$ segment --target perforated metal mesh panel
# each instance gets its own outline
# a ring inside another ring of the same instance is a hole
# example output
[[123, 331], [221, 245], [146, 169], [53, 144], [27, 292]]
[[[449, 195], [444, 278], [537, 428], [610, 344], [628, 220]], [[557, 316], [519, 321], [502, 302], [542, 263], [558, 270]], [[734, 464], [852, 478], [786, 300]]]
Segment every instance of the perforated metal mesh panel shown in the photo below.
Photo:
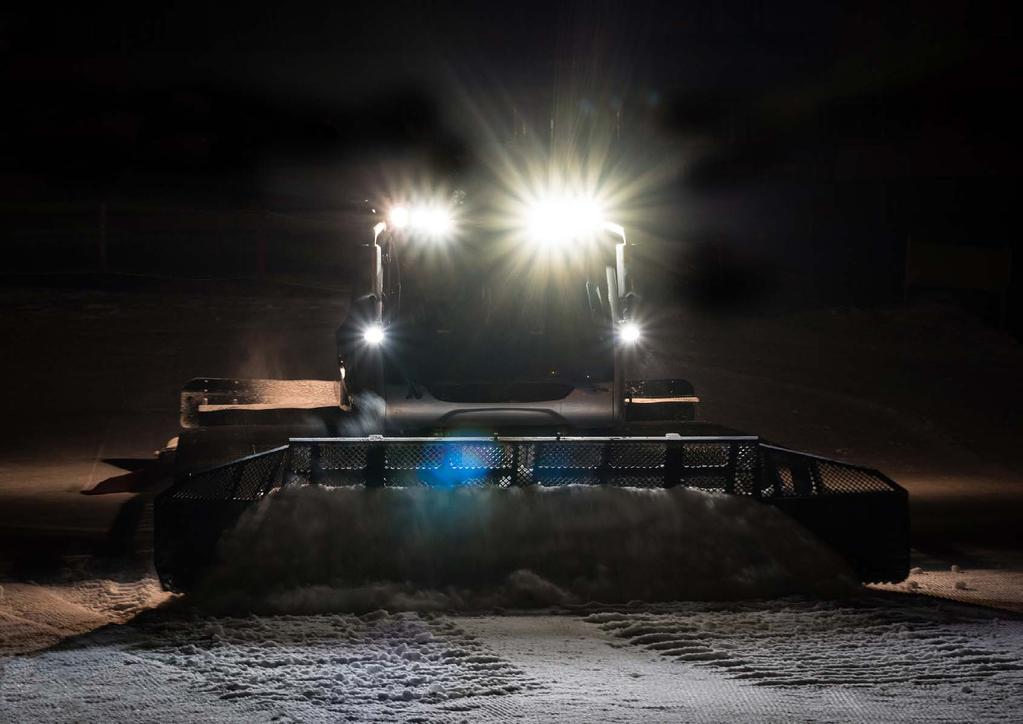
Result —
[[805, 497], [810, 496], [892, 492], [900, 489], [891, 480], [876, 470], [767, 445], [760, 445], [764, 462], [761, 493], [762, 497]]
[[287, 447], [282, 447], [270, 451], [247, 457], [229, 464], [202, 471], [191, 473], [178, 480], [176, 485], [169, 492], [172, 498], [186, 500], [256, 500], [263, 496], [268, 490], [280, 484]]
[[608, 460], [608, 464], [614, 469], [625, 470], [636, 468], [654, 470], [664, 468], [666, 457], [666, 446], [661, 443], [641, 443], [611, 443]]
[[385, 448], [385, 468], [389, 470], [433, 470], [441, 467], [444, 462], [444, 450], [440, 445], [420, 444], [405, 444], [399, 443]]
[[820, 481], [819, 494], [835, 493], [881, 492], [890, 490], [891, 486], [878, 472], [822, 460], [816, 460], [817, 468]]
[[318, 464], [323, 470], [360, 470], [366, 467], [367, 450], [365, 445], [353, 445], [344, 447], [330, 446], [318, 446], [319, 457]]
[[733, 493], [741, 495], [757, 495], [757, 477], [761, 472], [759, 468], [759, 444], [747, 444], [738, 446], [736, 450], [736, 458]]
[[283, 475], [285, 485], [304, 482], [309, 479], [312, 469], [312, 446], [300, 444], [290, 444], [285, 460], [285, 469]]
[[331, 486], [359, 484], [408, 487], [497, 486], [596, 484], [642, 487], [688, 486], [725, 492], [755, 493], [754, 481], [758, 462], [756, 439], [740, 437], [688, 439], [667, 437], [657, 438], [429, 438], [292, 440], [292, 453], [286, 476], [289, 482], [308, 482]]
[[560, 470], [567, 469], [595, 469], [601, 466], [604, 457], [605, 445], [600, 443], [539, 443], [535, 445], [535, 458], [534, 467], [542, 469]]
[[682, 445], [683, 459], [683, 465], [688, 468], [722, 468], [727, 466], [729, 462], [729, 454], [731, 450], [728, 446], [712, 443], [701, 442], [699, 443], [686, 443]]
[[898, 490], [896, 486], [880, 472], [759, 443], [755, 438], [656, 438], [364, 439], [292, 440], [291, 445], [180, 478], [172, 491], [174, 498], [202, 500], [256, 500], [273, 487], [298, 483], [312, 483], [331, 486], [368, 486], [418, 487], [558, 485], [574, 484], [649, 487], [684, 486], [708, 491], [767, 498], [820, 496]]

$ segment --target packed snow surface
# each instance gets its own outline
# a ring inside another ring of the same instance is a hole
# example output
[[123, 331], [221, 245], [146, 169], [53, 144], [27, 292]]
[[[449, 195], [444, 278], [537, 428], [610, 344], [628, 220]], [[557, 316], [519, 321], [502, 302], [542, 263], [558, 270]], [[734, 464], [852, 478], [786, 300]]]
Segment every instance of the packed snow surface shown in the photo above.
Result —
[[960, 602], [999, 609], [1023, 615], [1023, 572], [1016, 570], [994, 569], [965, 569], [955, 564], [951, 570], [926, 570], [915, 566], [906, 581], [896, 584], [874, 584], [870, 587], [877, 590], [913, 592]]
[[53, 645], [68, 637], [85, 633], [106, 625], [128, 621], [142, 611], [147, 610], [168, 600], [171, 596], [162, 590], [154, 577], [144, 577], [132, 580], [115, 580], [99, 578], [42, 584], [21, 582], [6, 582], [0, 585], [0, 656], [29, 652]]
[[921, 598], [873, 595], [840, 601], [794, 598], [762, 602], [645, 604], [564, 609], [558, 614], [451, 615], [426, 612], [212, 617], [178, 601], [122, 625], [108, 626], [32, 656], [0, 658], [0, 721], [246, 721], [552, 721], [789, 721], [793, 720], [1012, 721], [1023, 705], [1023, 624], [1017, 619], [1001, 620], [990, 612]]
[[408, 610], [470, 609], [561, 605], [597, 601], [716, 600], [776, 596], [799, 591], [838, 596], [856, 588], [841, 560], [783, 514], [753, 500], [686, 489], [639, 489], [581, 486], [509, 489], [333, 489], [309, 486], [281, 490], [247, 513], [222, 546], [223, 562], [193, 599], [217, 611], [306, 612], [366, 610], [378, 607]]
[[585, 619], [619, 638], [669, 658], [721, 669], [730, 677], [762, 685], [797, 687], [808, 685], [881, 688], [900, 685], [952, 685], [964, 687], [995, 682], [1015, 685], [1023, 682], [1023, 662], [1017, 647], [1005, 649], [1005, 633], [1021, 634], [1020, 621], [1003, 622], [986, 611], [954, 606], [943, 607], [919, 598], [894, 605], [881, 598], [863, 597], [839, 602], [786, 600], [715, 605], [675, 603], [670, 609], [645, 612], [604, 612], [591, 614]]

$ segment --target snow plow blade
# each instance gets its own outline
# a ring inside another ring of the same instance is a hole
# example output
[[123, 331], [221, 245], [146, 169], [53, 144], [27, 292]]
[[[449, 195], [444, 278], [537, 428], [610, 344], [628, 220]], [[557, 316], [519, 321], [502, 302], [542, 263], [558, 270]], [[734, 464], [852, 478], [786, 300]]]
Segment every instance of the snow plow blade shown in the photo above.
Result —
[[682, 486], [718, 494], [745, 496], [779, 508], [843, 556], [863, 582], [902, 581], [909, 571], [909, 528], [907, 491], [876, 470], [773, 446], [750, 436], [669, 436], [623, 437], [291, 438], [285, 445], [208, 469], [181, 473], [170, 488], [157, 497], [155, 508], [155, 564], [164, 588], [188, 591], [217, 559], [219, 540], [250, 506], [286, 487], [300, 485], [336, 487], [419, 487], [600, 485], [649, 488]]

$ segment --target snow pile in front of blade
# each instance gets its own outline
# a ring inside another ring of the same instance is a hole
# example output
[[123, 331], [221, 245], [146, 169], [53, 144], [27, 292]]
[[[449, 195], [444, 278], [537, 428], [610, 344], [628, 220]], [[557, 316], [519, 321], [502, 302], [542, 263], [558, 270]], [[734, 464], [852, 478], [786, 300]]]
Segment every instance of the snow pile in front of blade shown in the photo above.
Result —
[[640, 489], [580, 486], [504, 489], [355, 489], [306, 486], [281, 490], [250, 510], [222, 542], [220, 566], [208, 577], [194, 599], [215, 607], [297, 612], [340, 610], [433, 610], [449, 608], [542, 607], [601, 601], [716, 600], [772, 597], [797, 592], [834, 596], [857, 588], [842, 560], [781, 513], [756, 501], [686, 489]]

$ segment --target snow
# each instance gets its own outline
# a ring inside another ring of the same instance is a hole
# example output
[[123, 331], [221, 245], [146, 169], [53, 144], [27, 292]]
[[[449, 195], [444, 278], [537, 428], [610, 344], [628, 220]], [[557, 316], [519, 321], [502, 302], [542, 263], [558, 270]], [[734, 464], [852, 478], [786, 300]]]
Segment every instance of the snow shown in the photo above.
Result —
[[310, 486], [285, 489], [266, 499], [241, 521], [222, 547], [223, 564], [196, 596], [208, 609], [271, 612], [315, 612], [386, 607], [392, 609], [423, 610], [564, 605], [591, 601], [743, 599], [801, 592], [830, 596], [850, 593], [857, 587], [843, 562], [784, 514], [749, 499], [685, 489], [628, 489], [581, 486], [523, 489], [333, 489]]
[[30, 652], [53, 645], [68, 637], [88, 632], [106, 625], [128, 621], [136, 615], [167, 600], [171, 596], [161, 590], [155, 578], [148, 577], [135, 580], [116, 581], [107, 579], [90, 579], [74, 582], [47, 584], [9, 582], [0, 588], [0, 656]]
[[105, 628], [38, 656], [6, 661], [0, 686], [0, 717], [25, 721], [74, 720], [88, 712], [97, 717], [185, 720], [215, 717], [238, 721], [277, 719], [309, 721], [354, 715], [367, 720], [395, 720], [418, 710], [440, 714], [474, 709], [479, 705], [465, 700], [496, 697], [538, 686], [507, 661], [493, 655], [483, 644], [447, 619], [379, 611], [360, 616], [351, 615], [212, 618], [177, 610], [144, 616], [131, 625]]
[[[344, 304], [331, 296], [236, 288], [225, 294], [171, 283], [154, 291], [3, 288], [0, 331], [19, 351], [5, 358], [5, 408], [21, 414], [7, 417], [0, 457], [0, 721], [526, 720], [637, 721], [1013, 721], [1021, 710], [1023, 631], [1023, 561], [1018, 543], [1023, 481], [1017, 464], [1023, 347], [940, 307], [883, 310], [831, 310], [775, 319], [710, 317], [665, 309], [640, 371], [649, 376], [686, 376], [702, 395], [701, 416], [809, 451], [878, 466], [911, 491], [915, 568], [907, 581], [837, 598], [772, 597], [797, 591], [823, 592], [842, 577], [841, 567], [783, 523], [698, 493], [688, 514], [660, 505], [651, 532], [673, 565], [624, 567], [619, 533], [590, 541], [557, 541], [553, 549], [574, 555], [544, 558], [546, 541], [534, 535], [521, 550], [496, 547], [502, 569], [495, 579], [438, 586], [438, 571], [373, 548], [374, 560], [393, 566], [389, 580], [337, 581], [333, 558], [308, 540], [316, 531], [306, 511], [324, 500], [298, 492], [241, 531], [278, 533], [248, 550], [250, 569], [224, 574], [242, 599], [180, 599], [160, 592], [150, 568], [151, 494], [80, 495], [104, 479], [124, 472], [117, 459], [146, 459], [177, 431], [177, 389], [196, 375], [332, 379], [332, 336]], [[732, 599], [629, 604], [632, 585], [649, 596]], [[537, 502], [538, 514], [563, 514], [567, 500]], [[616, 561], [604, 579], [589, 564], [600, 555]], [[469, 549], [440, 561], [464, 573]], [[556, 612], [508, 610], [507, 606], [556, 604]], [[271, 573], [261, 583], [294, 579], [289, 586], [256, 585], [259, 565]], [[328, 536], [357, 543], [356, 531], [335, 527]], [[599, 509], [575, 531], [579, 538], [600, 521]], [[310, 571], [299, 564], [310, 555], [329, 565]], [[470, 500], [463, 509], [484, 514], [484, 500]], [[650, 513], [640, 496], [626, 510]], [[718, 580], [748, 564], [750, 575]]]
[[960, 569], [957, 573], [946, 570], [927, 570], [917, 567], [912, 570], [909, 578], [902, 584], [873, 584], [871, 588], [884, 591], [897, 592], [904, 590], [939, 598], [1011, 612], [1017, 614], [1023, 614], [1023, 571], [1012, 569]]
[[1023, 623], [998, 619], [987, 611], [919, 599], [874, 596], [841, 601], [794, 598], [752, 602], [645, 604], [618, 607], [592, 606], [576, 612], [471, 616], [427, 612], [219, 617], [206, 615], [178, 601], [124, 624], [106, 627], [36, 655], [0, 660], [0, 719], [24, 721], [131, 720], [317, 721], [336, 720], [600, 721], [878, 719], [912, 721], [1011, 721], [1023, 700]]
[[[989, 613], [960, 607], [943, 608], [921, 598], [894, 603], [889, 599], [869, 596], [840, 602], [796, 599], [708, 606], [695, 604], [675, 604], [668, 610], [639, 614], [620, 612], [590, 614], [586, 620], [624, 640], [670, 658], [720, 669], [729, 677], [780, 687], [811, 686], [880, 687], [926, 684], [940, 690], [979, 681], [1010, 687], [1022, 681], [1023, 664], [1013, 642], [1023, 630], [1019, 622], [1003, 623]], [[968, 640], [958, 635], [967, 630], [972, 634]]]
[[[1019, 621], [1000, 621], [986, 612], [934, 603], [927, 599], [867, 597], [853, 601], [825, 602], [796, 598], [746, 603], [694, 603], [640, 606], [594, 612], [582, 618], [480, 618], [463, 621], [462, 626], [488, 641], [525, 671], [536, 671], [555, 683], [543, 693], [551, 712], [569, 711], [578, 720], [622, 721], [645, 720], [668, 721], [1011, 721], [1022, 697], [1020, 651], [1023, 628]], [[603, 631], [611, 640], [602, 641], [584, 629], [584, 623]]]

